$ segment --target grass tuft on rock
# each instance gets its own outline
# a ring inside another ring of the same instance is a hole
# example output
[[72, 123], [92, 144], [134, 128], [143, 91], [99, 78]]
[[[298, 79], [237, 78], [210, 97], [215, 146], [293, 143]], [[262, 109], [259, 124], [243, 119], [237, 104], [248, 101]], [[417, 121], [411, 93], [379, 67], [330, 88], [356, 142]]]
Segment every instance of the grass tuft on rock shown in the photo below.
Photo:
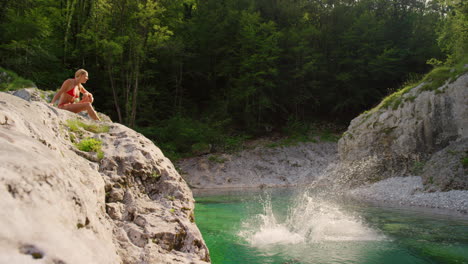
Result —
[[82, 129], [94, 133], [106, 133], [110, 130], [109, 126], [105, 125], [88, 124], [79, 120], [67, 120], [67, 125], [72, 132], [78, 132]]
[[461, 158], [461, 162], [464, 168], [468, 168], [468, 152], [465, 157]]
[[468, 72], [468, 67], [465, 66], [468, 62], [468, 58], [463, 59], [458, 64], [450, 66], [442, 66], [435, 68], [421, 79], [419, 80], [414, 78], [403, 84], [402, 88], [384, 98], [379, 105], [370, 110], [363, 112], [361, 115], [365, 114], [367, 118], [371, 114], [381, 109], [388, 109], [390, 108], [394, 110], [398, 109], [403, 103], [408, 101], [413, 102], [418, 95], [409, 96], [405, 94], [409, 93], [414, 88], [422, 84], [424, 84], [418, 92], [419, 93], [426, 91], [434, 91], [438, 94], [444, 93], [444, 90], [437, 90], [447, 83], [452, 83], [460, 76]]
[[76, 147], [80, 150], [86, 152], [96, 152], [97, 154], [98, 159], [100, 159], [104, 158], [104, 154], [101, 148], [102, 148], [102, 143], [100, 140], [92, 138], [86, 138], [75, 144]]
[[222, 156], [216, 155], [210, 155], [208, 158], [209, 161], [222, 164], [223, 163], [227, 161], [227, 159], [220, 157]]
[[150, 177], [156, 180], [159, 180], [161, 176], [161, 174], [156, 171], [153, 171], [150, 175]]
[[421, 91], [433, 91], [442, 86], [446, 83], [451, 83], [455, 81], [459, 76], [467, 72], [468, 72], [468, 68], [465, 67], [465, 63], [460, 63], [452, 67], [448, 67], [446, 66], [435, 68], [423, 78], [422, 82], [426, 83], [421, 89]]

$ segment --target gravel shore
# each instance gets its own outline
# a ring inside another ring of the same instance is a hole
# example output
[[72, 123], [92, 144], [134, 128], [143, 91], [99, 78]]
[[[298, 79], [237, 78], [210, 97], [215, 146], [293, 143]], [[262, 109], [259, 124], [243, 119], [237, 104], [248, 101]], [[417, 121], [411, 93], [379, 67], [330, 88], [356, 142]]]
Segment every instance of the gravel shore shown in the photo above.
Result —
[[410, 176], [408, 177], [396, 177], [383, 180], [376, 183], [364, 186], [348, 191], [346, 195], [359, 200], [371, 201], [402, 205], [425, 207], [443, 209], [453, 211], [457, 211], [464, 214], [468, 214], [468, 191], [454, 190], [446, 192], [438, 192], [426, 193], [422, 192], [423, 186], [421, 177], [417, 176]]

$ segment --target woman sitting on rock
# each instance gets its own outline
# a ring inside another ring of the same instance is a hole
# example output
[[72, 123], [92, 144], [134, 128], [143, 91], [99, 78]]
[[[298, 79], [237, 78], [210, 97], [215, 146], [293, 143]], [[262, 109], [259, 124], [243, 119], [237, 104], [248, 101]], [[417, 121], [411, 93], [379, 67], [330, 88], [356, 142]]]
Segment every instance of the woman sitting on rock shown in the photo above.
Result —
[[[75, 78], [65, 80], [60, 89], [54, 97], [51, 102], [52, 106], [59, 97], [58, 108], [67, 110], [76, 113], [86, 110], [90, 117], [95, 120], [100, 120], [96, 112], [92, 106], [92, 102], [94, 101], [92, 94], [87, 91], [81, 84], [86, 82], [88, 79], [88, 72], [83, 69], [79, 69], [75, 74]], [[84, 94], [83, 95], [82, 99], [83, 100], [79, 101], [80, 93]]]

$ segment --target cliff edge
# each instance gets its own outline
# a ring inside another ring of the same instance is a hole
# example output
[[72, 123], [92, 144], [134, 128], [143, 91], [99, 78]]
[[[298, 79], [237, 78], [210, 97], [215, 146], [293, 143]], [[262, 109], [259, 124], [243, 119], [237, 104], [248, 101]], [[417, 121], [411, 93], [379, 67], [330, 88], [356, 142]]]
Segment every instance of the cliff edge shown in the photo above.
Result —
[[96, 123], [80, 116], [48, 105], [38, 96], [29, 96], [29, 101], [0, 91], [0, 205], [0, 263], [189, 263], [210, 263], [209, 252], [194, 221], [194, 202], [192, 193], [173, 165], [151, 141], [140, 134], [120, 124], [109, 122]]

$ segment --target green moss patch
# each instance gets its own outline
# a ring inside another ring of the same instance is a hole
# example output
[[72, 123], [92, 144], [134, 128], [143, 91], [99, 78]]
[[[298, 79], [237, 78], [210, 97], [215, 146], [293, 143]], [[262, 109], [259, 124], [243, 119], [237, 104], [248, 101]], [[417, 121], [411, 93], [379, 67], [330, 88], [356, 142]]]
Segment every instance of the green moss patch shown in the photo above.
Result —
[[388, 109], [390, 108], [394, 110], [398, 109], [401, 105], [408, 101], [413, 102], [418, 95], [404, 96], [414, 88], [423, 83], [425, 83], [419, 91], [419, 92], [428, 91], [435, 91], [437, 95], [444, 92], [444, 90], [436, 90], [440, 87], [447, 83], [452, 83], [459, 77], [467, 72], [468, 70], [465, 66], [468, 62], [468, 58], [453, 66], [445, 66], [437, 67], [427, 74], [420, 80], [413, 80], [405, 84], [402, 88], [383, 99], [379, 105], [368, 111], [363, 112], [361, 115], [366, 114], [364, 121], [371, 114], [381, 109]]
[[422, 82], [426, 83], [421, 90], [424, 91], [433, 91], [442, 86], [446, 83], [451, 83], [455, 81], [458, 77], [467, 72], [468, 72], [468, 68], [465, 67], [466, 62], [465, 62], [452, 66], [454, 67], [449, 67], [445, 66], [436, 68], [426, 75], [422, 81]]
[[217, 163], [223, 163], [227, 161], [227, 159], [220, 157], [222, 156], [214, 155], [210, 155], [208, 158], [209, 161]]
[[427, 83], [421, 88], [421, 91], [433, 91], [442, 86], [447, 82], [447, 80], [451, 79], [455, 72], [451, 68], [447, 67], [441, 67], [435, 69], [428, 74], [423, 80], [423, 82]]
[[77, 148], [82, 151], [89, 152], [96, 152], [100, 150], [101, 150], [102, 142], [99, 140], [92, 138], [86, 138], [77, 143], [76, 146]]
[[150, 175], [150, 177], [156, 180], [159, 180], [161, 176], [161, 174], [156, 171], [153, 171]]
[[425, 164], [424, 162], [414, 161], [413, 165], [411, 169], [412, 174], [415, 175], [421, 175], [423, 171]]
[[419, 84], [420, 83], [414, 83], [404, 87], [396, 92], [390, 95], [383, 99], [383, 101], [376, 107], [376, 111], [377, 110], [381, 108], [391, 108], [394, 110], [398, 109], [403, 100], [403, 96], [406, 94]]
[[83, 129], [90, 132], [95, 133], [106, 133], [110, 130], [109, 126], [103, 125], [90, 124], [77, 120], [67, 120], [67, 125], [69, 129], [73, 132], [80, 132], [82, 128]]
[[104, 154], [101, 148], [102, 148], [102, 143], [100, 140], [92, 138], [86, 138], [75, 144], [76, 147], [80, 150], [86, 152], [96, 152], [97, 154], [98, 159], [102, 159], [104, 156]]
[[461, 162], [464, 168], [468, 168], [468, 152], [465, 153], [466, 156], [462, 158], [461, 157]]

